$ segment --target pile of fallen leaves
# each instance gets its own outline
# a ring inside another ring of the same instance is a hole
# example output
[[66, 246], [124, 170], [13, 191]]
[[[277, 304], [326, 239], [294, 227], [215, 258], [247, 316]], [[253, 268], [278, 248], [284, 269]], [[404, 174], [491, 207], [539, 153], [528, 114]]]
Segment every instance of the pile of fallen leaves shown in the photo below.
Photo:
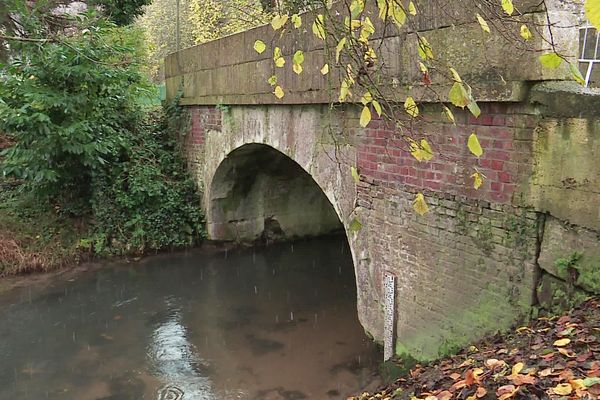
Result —
[[455, 399], [475, 400], [480, 399], [567, 399], [600, 399], [600, 297], [595, 297], [573, 309], [568, 315], [550, 318], [539, 318], [529, 326], [520, 328], [510, 335], [497, 335], [465, 350], [455, 356], [449, 357], [427, 366], [418, 365], [410, 371], [408, 376], [400, 378], [393, 384], [373, 394], [367, 393], [349, 399], [357, 400], [376, 399], [446, 400]]

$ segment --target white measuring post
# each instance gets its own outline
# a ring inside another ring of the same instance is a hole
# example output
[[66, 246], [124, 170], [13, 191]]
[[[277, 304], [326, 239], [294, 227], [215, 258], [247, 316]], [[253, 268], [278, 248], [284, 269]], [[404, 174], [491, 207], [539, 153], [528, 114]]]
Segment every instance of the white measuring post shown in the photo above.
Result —
[[387, 270], [384, 274], [384, 332], [384, 361], [388, 361], [394, 354], [394, 342], [396, 319], [395, 295], [396, 291], [396, 276]]

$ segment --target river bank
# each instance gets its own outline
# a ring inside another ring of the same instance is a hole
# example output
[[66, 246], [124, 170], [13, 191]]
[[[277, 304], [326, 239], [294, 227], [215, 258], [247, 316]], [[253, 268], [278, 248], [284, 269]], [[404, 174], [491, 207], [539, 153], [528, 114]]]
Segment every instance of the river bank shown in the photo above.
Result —
[[560, 316], [540, 318], [507, 334], [490, 337], [464, 349], [455, 356], [447, 357], [427, 365], [417, 365], [393, 383], [375, 392], [365, 392], [350, 399], [357, 400], [375, 399], [438, 400], [463, 399], [473, 400], [480, 399], [581, 399], [590, 400], [600, 398], [600, 296], [595, 296]]

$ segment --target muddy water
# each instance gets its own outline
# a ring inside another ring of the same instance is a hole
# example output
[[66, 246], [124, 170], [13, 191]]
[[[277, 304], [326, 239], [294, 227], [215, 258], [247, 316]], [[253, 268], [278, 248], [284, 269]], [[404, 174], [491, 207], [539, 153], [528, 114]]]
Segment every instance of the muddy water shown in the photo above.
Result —
[[0, 295], [0, 399], [74, 399], [78, 400], [201, 399], [339, 399], [377, 381], [374, 373], [381, 355], [365, 336], [356, 318], [356, 293], [351, 257], [345, 240], [338, 238], [321, 238], [314, 240], [254, 249], [219, 252], [196, 251], [152, 258], [136, 264], [117, 264], [78, 274], [71, 278], [57, 277], [45, 284], [16, 289]]

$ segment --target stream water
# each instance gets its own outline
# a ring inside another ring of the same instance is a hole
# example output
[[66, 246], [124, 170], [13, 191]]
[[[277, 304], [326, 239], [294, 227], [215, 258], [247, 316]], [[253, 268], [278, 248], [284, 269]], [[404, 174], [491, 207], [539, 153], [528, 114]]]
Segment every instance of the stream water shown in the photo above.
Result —
[[351, 257], [345, 238], [330, 237], [260, 248], [220, 252], [201, 250], [151, 257], [139, 263], [116, 263], [76, 274], [55, 276], [44, 283], [11, 290], [0, 295], [0, 399], [45, 399], [102, 400], [255, 399], [343, 399], [378, 381], [375, 373], [381, 354], [364, 334], [356, 315], [356, 290]]

